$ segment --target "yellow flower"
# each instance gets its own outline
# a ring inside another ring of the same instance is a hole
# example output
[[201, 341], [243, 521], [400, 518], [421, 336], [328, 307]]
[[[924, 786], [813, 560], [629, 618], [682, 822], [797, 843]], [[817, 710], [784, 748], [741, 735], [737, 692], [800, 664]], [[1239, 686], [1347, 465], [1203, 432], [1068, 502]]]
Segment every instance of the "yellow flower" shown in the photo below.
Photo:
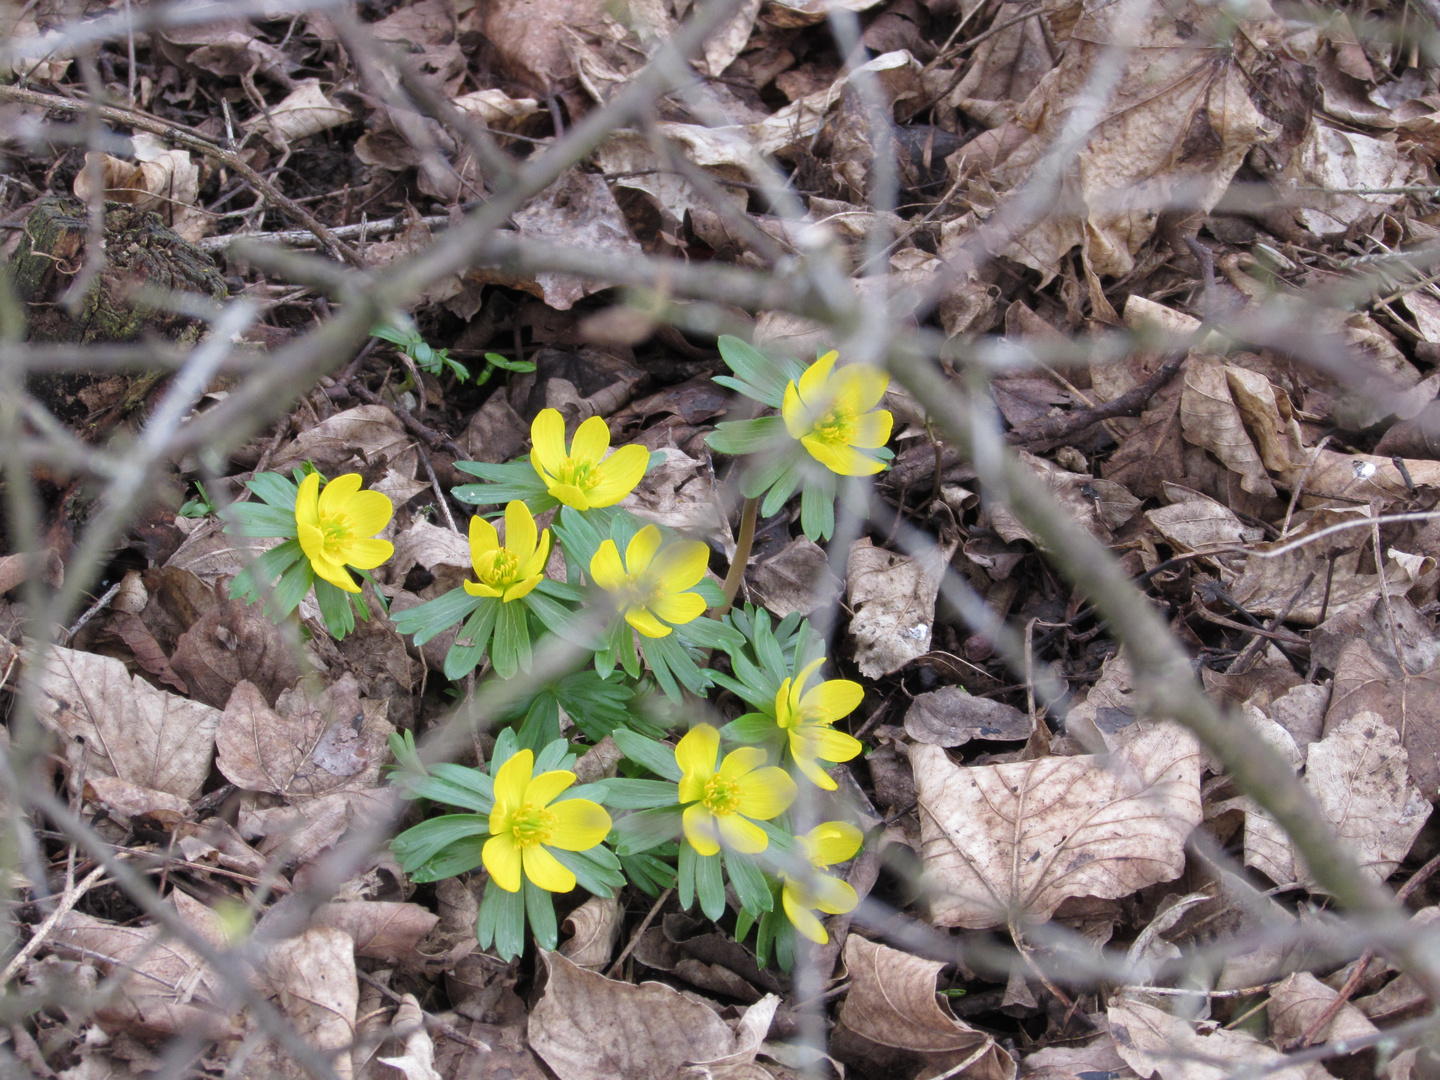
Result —
[[643, 446], [634, 444], [620, 448], [608, 458], [604, 457], [610, 445], [610, 432], [604, 420], [594, 415], [582, 423], [576, 431], [568, 453], [565, 444], [565, 426], [562, 414], [556, 409], [543, 409], [532, 423], [531, 463], [553, 497], [571, 508], [581, 511], [615, 505], [631, 492], [644, 475], [649, 461], [649, 451]]
[[790, 382], [784, 392], [781, 413], [790, 436], [800, 441], [815, 459], [837, 474], [851, 476], [873, 475], [884, 469], [884, 462], [860, 451], [882, 448], [890, 438], [894, 418], [888, 410], [876, 409], [888, 386], [888, 376], [868, 366], [857, 364], [833, 371], [838, 354], [833, 350], [817, 360], [796, 382]]
[[683, 773], [678, 787], [680, 803], [688, 804], [683, 813], [684, 836], [699, 855], [709, 856], [719, 852], [721, 842], [734, 851], [745, 854], [761, 853], [768, 845], [768, 835], [749, 819], [769, 820], [784, 812], [797, 796], [796, 784], [782, 768], [764, 765], [767, 755], [760, 747], [741, 747], [726, 755], [717, 768], [719, 733], [713, 726], [702, 724], [689, 731], [676, 746], [676, 761]]
[[538, 887], [551, 892], [567, 893], [576, 887], [576, 877], [548, 850], [548, 846], [570, 851], [584, 851], [599, 845], [611, 828], [611, 817], [598, 803], [578, 797], [554, 803], [555, 798], [577, 781], [572, 771], [554, 770], [532, 777], [534, 758], [531, 750], [519, 750], [500, 767], [494, 778], [495, 804], [489, 819], [490, 838], [482, 848], [482, 862], [497, 885], [511, 893], [521, 890], [522, 874]]
[[699, 594], [688, 591], [702, 579], [708, 564], [709, 552], [705, 543], [697, 541], [675, 541], [661, 549], [661, 532], [652, 523], [638, 531], [627, 546], [624, 563], [614, 541], [607, 538], [600, 546], [590, 564], [590, 576], [598, 586], [613, 595], [627, 622], [647, 638], [659, 638], [669, 635], [672, 631], [661, 619], [673, 625], [688, 623], [704, 613], [708, 604]]
[[863, 700], [864, 691], [860, 684], [850, 680], [827, 680], [805, 692], [805, 684], [823, 662], [823, 657], [810, 663], [793, 679], [784, 679], [777, 693], [775, 704], [777, 726], [788, 732], [790, 751], [799, 770], [816, 785], [826, 790], [836, 790], [838, 784], [818, 765], [820, 760], [831, 763], [847, 761], [858, 755], [863, 747], [857, 739], [830, 726], [853, 711]]
[[301, 482], [295, 508], [299, 542], [316, 575], [346, 592], [357, 593], [361, 591], [345, 568], [346, 564], [361, 569], [373, 569], [391, 557], [395, 547], [388, 541], [371, 538], [388, 524], [393, 514], [393, 504], [383, 493], [360, 490], [363, 478], [355, 473], [342, 475], [329, 482], [321, 492], [319, 475], [312, 472]]
[[505, 511], [505, 544], [501, 545], [497, 531], [491, 523], [478, 516], [472, 517], [469, 529], [470, 553], [478, 583], [464, 582], [464, 588], [471, 596], [498, 597], [507, 602], [524, 597], [540, 582], [549, 553], [550, 535], [548, 528], [537, 537], [536, 523], [526, 504], [516, 499], [507, 504]]
[[783, 882], [782, 904], [788, 918], [801, 935], [818, 944], [828, 943], [828, 934], [813, 911], [818, 910], [832, 915], [851, 912], [858, 905], [858, 897], [853, 887], [835, 877], [817, 872], [829, 866], [847, 861], [856, 854], [863, 840], [860, 830], [847, 822], [832, 821], [821, 824], [797, 839], [814, 872], [792, 875], [781, 870], [780, 875]]

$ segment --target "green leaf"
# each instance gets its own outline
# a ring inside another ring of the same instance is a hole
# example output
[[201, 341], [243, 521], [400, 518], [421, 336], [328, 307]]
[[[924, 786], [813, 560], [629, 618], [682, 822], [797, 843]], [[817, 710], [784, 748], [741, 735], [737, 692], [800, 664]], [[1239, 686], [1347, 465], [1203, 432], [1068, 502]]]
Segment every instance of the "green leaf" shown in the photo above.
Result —
[[[246, 487], [264, 502], [275, 508], [288, 511], [293, 519], [295, 505], [298, 498], [298, 486], [280, 473], [264, 472], [256, 475], [246, 482]], [[247, 504], [231, 504], [236, 508]]]
[[317, 577], [314, 584], [316, 596], [322, 619], [331, 635], [337, 640], [341, 640], [355, 628], [355, 610], [352, 605], [351, 594], [344, 592], [330, 582]]
[[[747, 909], [742, 908], [737, 914], [734, 932], [734, 939], [739, 943], [743, 943], [758, 917]], [[763, 967], [763, 958], [759, 965]]]
[[453, 844], [409, 873], [413, 883], [429, 883], [468, 872], [483, 864], [483, 843], [480, 837], [471, 837]]
[[595, 650], [603, 644], [603, 638], [590, 623], [589, 619], [583, 611], [575, 611], [542, 592], [538, 586], [519, 602], [524, 604], [535, 614], [541, 625], [561, 639], [585, 649]]
[[468, 616], [488, 598], [473, 596], [466, 592], [463, 587], [457, 587], [436, 598], [403, 611], [392, 612], [392, 619], [399, 634], [413, 637], [415, 646], [421, 645]]
[[539, 694], [533, 701], [517, 734], [521, 747], [527, 747], [538, 752], [542, 747], [559, 738], [560, 732], [559, 726], [560, 706], [555, 697], [549, 694]]
[[277, 579], [298, 560], [306, 560], [298, 540], [291, 540], [265, 551], [258, 556], [233, 579], [229, 587], [229, 594], [231, 598], [254, 602], [271, 589]]
[[771, 890], [760, 868], [750, 856], [728, 850], [723, 850], [725, 868], [743, 909], [756, 914], [773, 909], [773, 900]]
[[627, 730], [617, 730], [612, 737], [625, 756], [669, 781], [678, 782], [683, 774], [675, 758], [674, 749], [662, 743], [649, 739]]
[[529, 670], [532, 660], [531, 645], [526, 617], [526, 607], [520, 602], [506, 603], [502, 601], [498, 606], [490, 655], [496, 671], [503, 678], [512, 678], [519, 669]]
[[443, 663], [443, 671], [447, 679], [456, 681], [464, 677], [478, 665], [486, 650], [501, 602], [496, 597], [479, 598], [481, 602], [463, 625], [454, 643], [448, 652]]
[[778, 416], [766, 416], [748, 420], [720, 422], [704, 442], [717, 453], [736, 457], [782, 448], [789, 437], [782, 418]]
[[261, 538], [278, 537], [295, 538], [298, 534], [298, 527], [293, 509], [283, 509], [261, 503], [247, 502], [231, 504], [224, 513], [226, 523], [225, 532], [230, 535]]
[[[288, 617], [298, 606], [305, 595], [317, 581], [310, 563], [302, 554], [301, 558], [291, 564], [279, 578], [263, 609], [266, 616], [277, 620]], [[298, 546], [299, 541], [292, 541]]]
[[728, 651], [743, 644], [745, 638], [733, 627], [713, 618], [702, 617], [677, 627], [676, 631], [688, 642], [704, 648], [720, 648]]
[[404, 831], [391, 842], [391, 849], [407, 872], [421, 865], [452, 844], [467, 838], [486, 835], [489, 831], [488, 818], [477, 814], [453, 814], [430, 819]]
[[642, 853], [624, 857], [619, 860], [628, 881], [650, 896], [657, 897], [662, 889], [675, 887], [676, 879], [676, 872], [670, 865], [654, 855], [647, 853]]
[[708, 856], [695, 856], [695, 888], [702, 912], [712, 920], [719, 920], [724, 914], [726, 907], [721, 855], [717, 854]]
[[511, 360], [496, 352], [486, 352], [484, 356], [487, 362], [496, 367], [511, 371], [526, 373], [536, 371], [535, 362], [522, 360]]
[[552, 523], [552, 529], [565, 551], [567, 567], [574, 563], [574, 568], [588, 573], [589, 566], [602, 541], [601, 535], [595, 524], [573, 508], [567, 506], [562, 508]]
[[532, 932], [538, 947], [547, 950], [554, 950], [558, 942], [558, 930], [552, 894], [540, 888], [526, 878], [522, 883], [526, 910]]
[[614, 867], [610, 867], [591, 857], [593, 853], [611, 854], [602, 847], [598, 847], [586, 852], [574, 852], [556, 848], [549, 849], [559, 862], [575, 874], [578, 885], [594, 895], [604, 898], [612, 897], [617, 889], [622, 888], [626, 883], [626, 877], [619, 869], [618, 859]]
[[505, 728], [497, 736], [488, 766], [490, 774], [493, 778], [501, 766], [520, 749], [516, 732], [510, 728]]
[[804, 485], [802, 489], [801, 516], [802, 530], [811, 541], [828, 540], [833, 535], [835, 524], [833, 481], [828, 492], [824, 483], [811, 482]]
[[[543, 746], [535, 757], [533, 768], [538, 773], [560, 769], [569, 769], [576, 759], [576, 755], [571, 750], [570, 744], [564, 739], [558, 738]], [[523, 744], [519, 744], [517, 735], [517, 747], [523, 748]]]
[[751, 744], [776, 741], [776, 736], [786, 734], [778, 727], [775, 717], [762, 712], [751, 712], [738, 717], [721, 728], [722, 738], [734, 742]]
[[682, 910], [688, 911], [694, 902], [696, 864], [700, 857], [688, 843], [681, 843], [678, 859], [677, 900]]
[[777, 360], [737, 337], [722, 334], [717, 343], [722, 358], [736, 375], [755, 389], [757, 399], [777, 409], [782, 405], [784, 392], [789, 382], [798, 380], [804, 369], [795, 362]]
[[[656, 639], [645, 638], [644, 645], [647, 660], [659, 678], [657, 659], [661, 661], [681, 684], [693, 694], [702, 695], [710, 685], [707, 672], [701, 670], [675, 634]], [[679, 692], [667, 695], [677, 701], [681, 700]]]
[[678, 802], [678, 790], [675, 782], [622, 778], [609, 778], [601, 782], [606, 790], [605, 804], [616, 809], [645, 809], [675, 806]]
[[629, 814], [616, 821], [614, 828], [615, 839], [613, 845], [616, 854], [622, 857], [650, 850], [672, 840], [680, 834], [682, 826], [682, 812], [679, 806], [639, 811]]
[[477, 938], [482, 949], [489, 948], [493, 942], [497, 955], [507, 962], [524, 952], [525, 906], [523, 892], [510, 893], [498, 886], [493, 879], [487, 883], [477, 921]]
[[[761, 516], [768, 518], [779, 512], [801, 482], [801, 469], [799, 463], [792, 461], [786, 465], [765, 496], [760, 509]], [[747, 490], [747, 497], [753, 497]]]
[[558, 505], [527, 458], [504, 464], [495, 464], [456, 461], [455, 468], [485, 479], [490, 483], [456, 486], [450, 493], [459, 501], [479, 505], [505, 503], [516, 499], [525, 501], [534, 514]]
[[411, 798], [422, 797], [447, 805], [462, 807], [487, 816], [494, 807], [493, 778], [480, 770], [448, 763], [438, 763], [431, 768], [428, 776], [412, 779], [407, 777], [403, 783], [406, 796]]

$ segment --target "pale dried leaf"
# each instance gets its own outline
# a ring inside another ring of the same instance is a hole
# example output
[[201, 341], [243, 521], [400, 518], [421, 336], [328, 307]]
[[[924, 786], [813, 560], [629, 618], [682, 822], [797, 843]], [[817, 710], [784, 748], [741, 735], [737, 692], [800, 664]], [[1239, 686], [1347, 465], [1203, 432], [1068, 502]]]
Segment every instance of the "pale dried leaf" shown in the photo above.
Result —
[[829, 609], [840, 596], [840, 583], [831, 570], [827, 552], [802, 534], [793, 538], [779, 553], [747, 569], [746, 580], [751, 596], [780, 619], [796, 611], [807, 617], [820, 609]]
[[1185, 369], [1180, 411], [1184, 436], [1187, 441], [1212, 453], [1231, 470], [1239, 474], [1242, 489], [1256, 495], [1274, 497], [1275, 488], [1232, 396], [1225, 364], [1210, 357], [1192, 357]]
[[200, 617], [177, 641], [171, 663], [177, 673], [187, 680], [195, 697], [218, 708], [224, 708], [237, 682], [249, 681], [258, 688], [267, 702], [274, 704], [280, 693], [296, 684], [304, 672], [298, 659], [298, 643], [291, 641], [273, 619], [264, 616], [262, 606], [223, 600]]
[[1176, 724], [1147, 727], [1112, 755], [1055, 758], [965, 769], [954, 764], [940, 747], [917, 745], [910, 752], [920, 810], [925, 868], [933, 889], [932, 916], [937, 925], [979, 928], [1005, 924], [1011, 919], [1045, 921], [1068, 896], [1117, 898], [1178, 875], [1184, 870], [1184, 842], [1202, 816], [1199, 785], [1200, 753], [1194, 738]]
[[[1272, 1038], [1281, 1046], [1305, 1034], [1338, 996], [1337, 991], [1325, 985], [1308, 972], [1296, 972], [1270, 989], [1267, 1010]], [[1346, 1003], [1329, 1023], [1319, 1030], [1314, 1042], [1330, 1042], [1373, 1035], [1378, 1030], [1355, 1005]]]
[[327, 96], [322, 89], [318, 77], [296, 81], [294, 88], [283, 100], [247, 122], [246, 127], [250, 131], [261, 135], [274, 145], [282, 148], [293, 142], [350, 122], [355, 118], [347, 108]]
[[528, 1034], [530, 1046], [562, 1080], [646, 1080], [670, 1076], [685, 1063], [716, 1060], [736, 1052], [736, 1039], [730, 1028], [714, 1011], [695, 1002], [670, 987], [652, 981], [636, 985], [608, 979], [579, 967], [557, 953], [541, 952], [550, 975], [544, 995], [529, 1015]]
[[955, 544], [938, 545], [917, 558], [904, 557], [875, 547], [867, 537], [853, 543], [847, 561], [848, 606], [855, 612], [848, 629], [856, 645], [856, 664], [862, 674], [874, 679], [894, 672], [929, 651], [934, 618], [935, 599]]
[[[1121, 1000], [1108, 1009], [1109, 1029], [1120, 1057], [1141, 1077], [1163, 1080], [1227, 1080], [1236, 1069], [1243, 1067], [1263, 1067], [1282, 1061], [1284, 1056], [1247, 1033], [1217, 1027], [1205, 1034], [1198, 1033], [1190, 1022], [1149, 1005]], [[1277, 1080], [1328, 1080], [1330, 1074], [1316, 1061], [1303, 1065], [1279, 1069], [1269, 1075]]]
[[285, 473], [294, 465], [310, 461], [327, 476], [333, 477], [347, 471], [363, 471], [364, 466], [385, 459], [396, 459], [413, 441], [391, 409], [381, 405], [362, 405], [344, 411], [300, 432], [293, 440], [286, 441], [272, 459], [270, 470]]
[[404, 1055], [396, 1057], [380, 1057], [379, 1061], [400, 1071], [407, 1080], [443, 1080], [434, 1067], [434, 1045], [424, 1026], [423, 1015], [414, 994], [403, 995], [392, 1022], [397, 1033], [405, 1036]]
[[[572, 170], [515, 214], [513, 219], [522, 237], [535, 240], [563, 243], [569, 248], [599, 251], [620, 255], [638, 255], [643, 250], [631, 235], [625, 218], [603, 177]], [[541, 272], [535, 278], [534, 292], [556, 310], [568, 310], [583, 297], [606, 287], [604, 282], [565, 273]]]
[[414, 961], [417, 944], [427, 936], [440, 918], [419, 904], [372, 900], [349, 900], [321, 905], [313, 914], [313, 924], [343, 931], [353, 940], [355, 956], [395, 964]]
[[1440, 662], [1417, 672], [1402, 667], [1363, 636], [1358, 635], [1345, 643], [1333, 665], [1335, 680], [1324, 726], [1327, 734], [1349, 718], [1364, 713], [1377, 715], [1399, 732], [1406, 754], [1411, 781], [1428, 799], [1440, 799]]
[[560, 953], [580, 967], [593, 971], [601, 971], [608, 965], [620, 932], [622, 911], [617, 900], [612, 897], [598, 897], [592, 896], [566, 918], [563, 928], [572, 935], [560, 948]]
[[1024, 741], [1032, 734], [1034, 727], [1031, 717], [1013, 706], [968, 694], [961, 687], [951, 686], [916, 696], [905, 714], [904, 723], [906, 733], [917, 742], [946, 747], [956, 747], [975, 739], [995, 741]]
[[387, 737], [393, 729], [385, 720], [384, 702], [360, 701], [353, 676], [347, 674], [312, 698], [302, 687], [282, 692], [273, 711], [258, 688], [246, 681], [239, 682], [229, 700], [218, 743], [218, 766], [230, 781], [245, 790], [264, 791], [304, 800], [317, 798], [343, 790], [358, 791], [375, 786], [387, 754]]
[[348, 1050], [354, 1038], [359, 986], [354, 960], [354, 942], [342, 931], [326, 927], [311, 927], [297, 937], [274, 943], [266, 952], [260, 969], [270, 994], [304, 1040], [323, 1053], [332, 1054], [331, 1061], [341, 1080], [348, 1080], [351, 1072]]
[[[83, 756], [85, 777], [115, 776], [142, 786], [188, 799], [198, 796], [208, 775], [220, 710], [156, 689], [141, 679], [133, 679], [119, 660], [54, 646], [45, 651], [45, 667], [36, 673], [36, 712], [42, 723], [66, 739], [66, 753], [72, 764], [71, 783], [79, 782], [76, 769]], [[0, 655], [7, 659], [14, 655], [14, 647], [0, 639]]]

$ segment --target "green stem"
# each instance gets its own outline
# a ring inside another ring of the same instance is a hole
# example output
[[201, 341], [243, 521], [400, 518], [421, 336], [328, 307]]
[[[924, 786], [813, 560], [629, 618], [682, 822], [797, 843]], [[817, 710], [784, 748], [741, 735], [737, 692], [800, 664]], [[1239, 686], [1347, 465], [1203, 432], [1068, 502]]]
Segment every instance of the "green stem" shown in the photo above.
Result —
[[758, 498], [747, 498], [743, 506], [741, 522], [735, 552], [723, 586], [725, 600], [724, 604], [714, 609], [712, 613], [716, 618], [720, 618], [730, 610], [738, 593], [752, 549], [759, 502]]

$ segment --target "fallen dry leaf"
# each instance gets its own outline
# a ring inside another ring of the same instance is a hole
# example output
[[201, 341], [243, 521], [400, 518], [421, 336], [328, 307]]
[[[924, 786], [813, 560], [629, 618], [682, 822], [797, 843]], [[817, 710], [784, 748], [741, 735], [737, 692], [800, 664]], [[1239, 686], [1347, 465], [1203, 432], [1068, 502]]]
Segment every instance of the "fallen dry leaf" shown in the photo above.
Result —
[[[1337, 991], [1325, 985], [1308, 972], [1297, 972], [1271, 988], [1267, 1010], [1271, 1036], [1278, 1044], [1283, 1045], [1305, 1034], [1338, 996]], [[1320, 1029], [1313, 1041], [1321, 1043], [1374, 1035], [1378, 1030], [1355, 1005], [1346, 1003], [1327, 1025]]]
[[563, 928], [572, 936], [560, 946], [560, 953], [579, 967], [598, 972], [608, 965], [621, 929], [622, 911], [616, 898], [592, 896], [566, 918]]
[[874, 546], [867, 537], [853, 543], [847, 561], [848, 604], [854, 612], [848, 630], [856, 645], [856, 664], [862, 674], [872, 679], [891, 674], [929, 651], [939, 585], [954, 549], [954, 543], [935, 547], [918, 558], [904, 557]]
[[840, 1022], [852, 1032], [870, 1042], [922, 1054], [928, 1067], [942, 1072], [969, 1062], [957, 1075], [979, 1080], [1013, 1080], [1016, 1070], [1013, 1058], [988, 1035], [955, 1018], [937, 1002], [937, 977], [946, 964], [914, 956], [851, 934], [845, 941], [844, 962], [852, 982], [840, 1010]]
[[273, 620], [265, 616], [261, 606], [223, 600], [200, 617], [178, 640], [170, 664], [188, 683], [194, 697], [223, 710], [236, 684], [246, 680], [259, 689], [267, 702], [273, 705], [281, 693], [295, 685], [305, 672], [297, 658], [299, 648]]
[[[188, 800], [198, 796], [207, 777], [221, 715], [218, 709], [156, 689], [141, 679], [131, 677], [120, 660], [54, 646], [45, 651], [44, 667], [36, 673], [36, 712], [43, 724], [65, 738], [65, 753], [71, 765], [71, 784], [78, 783], [82, 775], [88, 778], [111, 776]], [[7, 664], [15, 654], [14, 646], [0, 638], [0, 655]]]
[[434, 1045], [424, 1026], [424, 1018], [414, 994], [403, 995], [392, 1022], [395, 1033], [405, 1039], [403, 1055], [395, 1057], [379, 1057], [380, 1062], [400, 1071], [407, 1080], [443, 1080], [434, 1067]]
[[[270, 944], [259, 970], [271, 995], [302, 1038], [319, 1051], [332, 1055], [331, 1062], [341, 1080], [348, 1080], [351, 1074], [349, 1049], [354, 1038], [359, 988], [354, 959], [354, 943], [344, 931], [326, 927], [311, 927], [297, 937]], [[288, 1064], [286, 1055], [272, 1043], [265, 1048], [274, 1062]]]
[[660, 983], [647, 982], [637, 985], [611, 980], [575, 965], [557, 953], [541, 952], [550, 976], [543, 996], [531, 1013], [527, 1032], [531, 1047], [562, 1080], [642, 1080], [671, 1075], [684, 1064], [721, 1061], [741, 1049], [731, 1028], [711, 1009]]
[[416, 961], [416, 946], [438, 923], [439, 917], [418, 904], [387, 901], [351, 900], [328, 903], [317, 908], [313, 916], [314, 924], [342, 931], [351, 939], [357, 957], [382, 961], [388, 964], [408, 964]]
[[791, 539], [779, 553], [747, 568], [746, 579], [748, 589], [755, 600], [781, 619], [795, 611], [807, 617], [820, 610], [827, 610], [840, 596], [840, 583], [831, 570], [827, 552], [802, 534]]
[[282, 692], [273, 711], [256, 685], [242, 680], [231, 694], [217, 744], [217, 766], [236, 787], [310, 800], [342, 791], [359, 791], [375, 786], [387, 754], [387, 737], [393, 729], [384, 719], [384, 704], [360, 700], [353, 676], [345, 676], [313, 697], [302, 687]]
[[1193, 737], [1175, 724], [1149, 726], [1112, 755], [1059, 758], [968, 768], [955, 765], [940, 747], [916, 745], [910, 751], [921, 815], [924, 866], [932, 891], [932, 917], [937, 925], [976, 928], [1047, 920], [1064, 899], [1074, 896], [1121, 897], [1152, 884], [1176, 878], [1184, 869], [1184, 841], [1201, 819], [1199, 749]]
[[[1201, 1035], [1189, 1021], [1145, 1004], [1121, 1000], [1108, 1008], [1109, 1029], [1120, 1057], [1142, 1077], [1157, 1077], [1161, 1080], [1224, 1080], [1236, 1067], [1270, 1066], [1284, 1059], [1282, 1055], [1245, 1032], [1203, 1025], [1209, 1031]], [[1277, 1080], [1326, 1080], [1330, 1075], [1317, 1061], [1270, 1072]]]
[[330, 98], [321, 88], [319, 79], [311, 78], [298, 81], [294, 89], [279, 103], [270, 107], [246, 124], [248, 131], [261, 135], [275, 146], [283, 148], [294, 142], [350, 122], [354, 119], [349, 109]]
[[904, 717], [905, 730], [916, 742], [946, 747], [956, 747], [975, 739], [995, 741], [1025, 741], [1035, 729], [1031, 717], [1013, 706], [968, 694], [961, 687], [953, 686], [919, 695], [914, 698]]

